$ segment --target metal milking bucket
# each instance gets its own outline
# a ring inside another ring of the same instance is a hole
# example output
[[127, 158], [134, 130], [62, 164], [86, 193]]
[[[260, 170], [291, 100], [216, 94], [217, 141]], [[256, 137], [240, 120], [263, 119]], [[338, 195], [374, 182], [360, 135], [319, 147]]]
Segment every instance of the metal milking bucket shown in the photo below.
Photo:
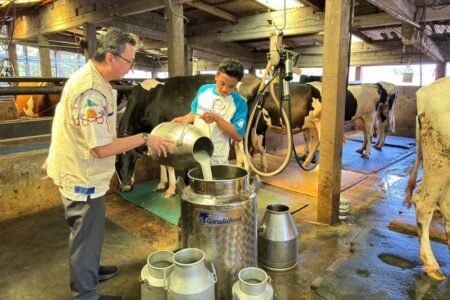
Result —
[[[268, 270], [275, 271], [284, 271], [289, 270], [295, 267], [297, 263], [298, 249], [298, 237], [299, 235], [288, 206], [279, 204], [267, 205], [266, 211], [262, 220], [261, 225], [258, 229], [258, 259], [259, 265]], [[306, 205], [301, 208], [294, 211], [293, 214], [308, 206]]]
[[168, 152], [166, 157], [155, 155], [149, 148], [149, 155], [163, 165], [171, 166], [177, 169], [191, 169], [199, 166], [199, 158], [197, 157], [200, 153], [205, 152], [211, 157], [214, 150], [214, 146], [210, 138], [202, 134], [198, 128], [191, 124], [187, 123], [182, 124], [178, 123], [165, 122], [160, 124], [151, 131], [151, 134], [157, 136], [167, 138], [174, 143], [171, 147], [172, 153]]

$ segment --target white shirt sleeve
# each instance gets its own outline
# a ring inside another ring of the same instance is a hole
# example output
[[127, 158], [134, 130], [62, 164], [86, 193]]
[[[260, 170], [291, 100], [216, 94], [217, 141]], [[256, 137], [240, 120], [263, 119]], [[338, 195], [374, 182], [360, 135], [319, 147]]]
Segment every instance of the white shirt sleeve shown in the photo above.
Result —
[[114, 122], [111, 122], [111, 118], [115, 117], [112, 106], [103, 94], [95, 90], [91, 89], [81, 94], [75, 101], [73, 108], [73, 115], [75, 123], [79, 126], [80, 132], [84, 139], [90, 149], [100, 146], [106, 145], [112, 142], [114, 136]]

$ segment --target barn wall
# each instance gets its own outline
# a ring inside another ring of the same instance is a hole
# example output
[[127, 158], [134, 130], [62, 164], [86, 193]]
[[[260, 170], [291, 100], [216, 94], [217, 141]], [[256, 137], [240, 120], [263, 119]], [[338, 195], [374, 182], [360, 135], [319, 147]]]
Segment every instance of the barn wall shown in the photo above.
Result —
[[[41, 166], [48, 154], [48, 150], [37, 150], [0, 156], [0, 222], [14, 218], [23, 216], [41, 211], [61, 205], [60, 194], [58, 189], [51, 180], [43, 181], [41, 179], [42, 175]], [[138, 159], [136, 166], [135, 183], [139, 183], [159, 178], [159, 165], [148, 157]], [[117, 180], [115, 176], [112, 177], [109, 193], [116, 192]]]
[[47, 156], [48, 150], [37, 150], [26, 152], [0, 156], [0, 221], [2, 221], [21, 216], [33, 213], [53, 207], [60, 204], [59, 192], [55, 185], [50, 181], [42, 181], [41, 166]]
[[18, 117], [18, 112], [13, 100], [0, 100], [0, 121], [6, 120], [10, 120], [17, 119]]
[[389, 133], [389, 135], [394, 135], [399, 136], [410, 137], [415, 138], [415, 118], [417, 110], [416, 107], [416, 96], [415, 94], [419, 87], [415, 86], [399, 86], [399, 97], [397, 101], [396, 112], [395, 110], [396, 120], [396, 129], [395, 133]]

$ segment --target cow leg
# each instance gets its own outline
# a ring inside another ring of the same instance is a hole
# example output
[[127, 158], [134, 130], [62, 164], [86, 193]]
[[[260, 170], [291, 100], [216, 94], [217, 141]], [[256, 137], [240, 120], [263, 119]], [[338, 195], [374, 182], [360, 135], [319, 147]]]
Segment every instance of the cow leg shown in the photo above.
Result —
[[176, 189], [175, 182], [176, 184], [175, 172], [173, 167], [167, 167], [167, 171], [169, 179], [169, 186], [167, 190], [163, 195], [163, 198], [169, 198], [176, 194]]
[[380, 123], [379, 129], [379, 133], [378, 137], [377, 142], [374, 146], [374, 148], [378, 150], [382, 150], [383, 145], [384, 146], [388, 128], [388, 122], [387, 120], [385, 121]]
[[320, 135], [319, 137], [320, 132], [320, 128], [316, 128], [318, 129], [311, 130], [311, 135], [310, 133], [311, 139], [311, 145], [309, 153], [304, 163], [303, 162], [303, 167], [308, 167], [314, 160], [319, 146], [320, 140]]
[[263, 144], [264, 136], [262, 135], [258, 135], [257, 138], [257, 150], [260, 154], [260, 160], [261, 166], [264, 172], [267, 172], [268, 167], [267, 166], [267, 160], [266, 149], [265, 149]]
[[301, 160], [305, 161], [307, 158], [309, 153], [311, 140], [310, 135], [310, 129], [308, 128], [304, 128], [303, 130], [304, 144], [304, 148], [303, 152], [298, 155], [298, 158]]
[[416, 208], [416, 216], [420, 248], [420, 260], [424, 263], [423, 270], [428, 276], [437, 280], [444, 280], [446, 277], [441, 271], [432, 251], [429, 234], [430, 225], [437, 202], [438, 194], [425, 189], [423, 183], [413, 198]]
[[166, 167], [162, 165], [160, 165], [160, 181], [158, 184], [154, 189], [154, 191], [161, 191], [165, 189], [168, 182], [167, 172], [166, 171]]
[[364, 141], [362, 146], [359, 150], [362, 152], [357, 151], [357, 152], [362, 154], [362, 158], [369, 158], [371, 149], [372, 135], [372, 120], [369, 118], [363, 118], [364, 125], [363, 128]]
[[246, 170], [249, 171], [249, 164], [245, 156], [243, 141], [236, 143], [235, 141], [234, 145], [236, 156], [237, 166], [242, 167]]
[[450, 200], [449, 202], [450, 196], [450, 186], [447, 185], [444, 189], [439, 202], [439, 208], [442, 216], [444, 220], [445, 227], [447, 240], [448, 247], [450, 253]]

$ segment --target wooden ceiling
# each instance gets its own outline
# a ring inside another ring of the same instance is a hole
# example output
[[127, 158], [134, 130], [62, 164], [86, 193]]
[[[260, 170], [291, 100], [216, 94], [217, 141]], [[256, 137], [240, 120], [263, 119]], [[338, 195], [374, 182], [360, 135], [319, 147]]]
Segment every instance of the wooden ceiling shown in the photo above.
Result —
[[[324, 43], [323, 29], [326, 0], [302, 0], [306, 7], [273, 12], [266, 6], [254, 0], [130, 0], [126, 1], [120, 0], [49, 0], [37, 2], [1, 1], [0, 18], [3, 24], [14, 24], [14, 39], [34, 40], [40, 34], [48, 35], [52, 41], [79, 42], [83, 34], [82, 26], [87, 22], [95, 24], [99, 30], [112, 26], [119, 27], [136, 34], [142, 39], [142, 51], [149, 56], [160, 60], [166, 57], [165, 9], [180, 2], [183, 6], [186, 42], [190, 44], [200, 58], [215, 60], [222, 56], [235, 56], [249, 63], [263, 63], [269, 47], [268, 32], [283, 27], [285, 47], [298, 52], [312, 53]], [[354, 10], [352, 24], [352, 33], [364, 41], [365, 47], [379, 50], [388, 45], [401, 49], [404, 44], [424, 53], [432, 61], [449, 60], [447, 44], [450, 33], [450, 0], [354, 0]]]

